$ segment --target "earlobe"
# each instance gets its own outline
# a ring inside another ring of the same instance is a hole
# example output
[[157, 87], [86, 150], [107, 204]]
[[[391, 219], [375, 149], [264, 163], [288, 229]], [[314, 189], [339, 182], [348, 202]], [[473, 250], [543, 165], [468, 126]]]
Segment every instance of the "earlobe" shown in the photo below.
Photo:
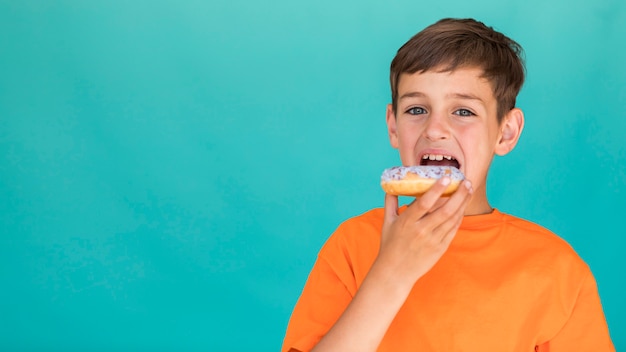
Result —
[[393, 108], [392, 104], [388, 104], [386, 111], [386, 121], [388, 129], [388, 133], [390, 141], [392, 147], [398, 149], [397, 123], [396, 118]]
[[502, 156], [514, 149], [521, 135], [524, 125], [524, 116], [523, 111], [517, 108], [514, 108], [508, 112], [504, 118], [501, 125], [500, 136], [495, 148], [495, 154]]

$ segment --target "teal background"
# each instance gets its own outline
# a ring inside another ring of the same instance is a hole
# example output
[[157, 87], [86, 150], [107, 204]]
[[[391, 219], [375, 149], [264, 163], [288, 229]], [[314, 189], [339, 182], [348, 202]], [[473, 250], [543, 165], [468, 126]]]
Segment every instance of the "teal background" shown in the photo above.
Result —
[[389, 103], [388, 66], [397, 49], [414, 33], [442, 17], [474, 17], [513, 37], [526, 48], [528, 79], [517, 103], [526, 112], [526, 128], [516, 151], [494, 162], [488, 191], [493, 206], [539, 223], [562, 235], [588, 263], [595, 274], [614, 343], [619, 350], [626, 348], [625, 260], [626, 160], [626, 3], [622, 1], [408, 1], [319, 0], [314, 2], [219, 0], [0, 1], [0, 351], [130, 350], [230, 351], [278, 351], [291, 312], [321, 245], [342, 220], [383, 204], [383, 194], [377, 182], [383, 168], [400, 163], [395, 151], [389, 146], [385, 126], [385, 104]]

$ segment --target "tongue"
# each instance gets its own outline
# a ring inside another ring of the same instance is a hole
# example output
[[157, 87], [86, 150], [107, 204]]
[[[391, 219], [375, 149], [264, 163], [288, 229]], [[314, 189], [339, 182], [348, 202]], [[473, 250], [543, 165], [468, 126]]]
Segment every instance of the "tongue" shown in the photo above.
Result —
[[459, 167], [459, 163], [455, 160], [449, 160], [444, 158], [444, 159], [440, 161], [436, 160], [423, 160], [421, 164], [427, 166], [448, 166]]

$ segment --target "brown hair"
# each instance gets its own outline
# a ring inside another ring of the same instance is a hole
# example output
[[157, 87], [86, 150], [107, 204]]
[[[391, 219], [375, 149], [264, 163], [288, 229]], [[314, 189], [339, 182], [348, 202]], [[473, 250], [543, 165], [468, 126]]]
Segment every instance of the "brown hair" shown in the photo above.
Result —
[[524, 82], [525, 71], [522, 47], [511, 39], [478, 21], [471, 19], [451, 19], [447, 18], [439, 21], [416, 34], [399, 49], [391, 64], [390, 77], [393, 110], [396, 111], [398, 95], [398, 84], [400, 76], [404, 73], [410, 74], [435, 69], [445, 72], [453, 71], [458, 68], [469, 67], [477, 67], [483, 69], [483, 76], [491, 83], [498, 106], [497, 111], [498, 123], [509, 110], [515, 107], [516, 98]]

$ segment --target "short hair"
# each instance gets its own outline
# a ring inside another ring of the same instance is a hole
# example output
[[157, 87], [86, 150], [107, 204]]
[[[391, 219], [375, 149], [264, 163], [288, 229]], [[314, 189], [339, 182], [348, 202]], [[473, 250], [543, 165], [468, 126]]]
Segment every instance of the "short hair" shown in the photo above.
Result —
[[392, 105], [395, 113], [397, 106], [399, 77], [404, 73], [411, 74], [436, 69], [441, 72], [449, 72], [459, 68], [476, 67], [483, 70], [483, 75], [491, 84], [497, 103], [497, 117], [499, 123], [506, 113], [515, 107], [516, 98], [524, 82], [525, 76], [524, 57], [523, 48], [516, 42], [499, 32], [474, 19], [457, 19], [445, 18], [427, 27], [415, 35], [400, 48], [392, 61], [390, 69], [390, 80], [392, 95]]

